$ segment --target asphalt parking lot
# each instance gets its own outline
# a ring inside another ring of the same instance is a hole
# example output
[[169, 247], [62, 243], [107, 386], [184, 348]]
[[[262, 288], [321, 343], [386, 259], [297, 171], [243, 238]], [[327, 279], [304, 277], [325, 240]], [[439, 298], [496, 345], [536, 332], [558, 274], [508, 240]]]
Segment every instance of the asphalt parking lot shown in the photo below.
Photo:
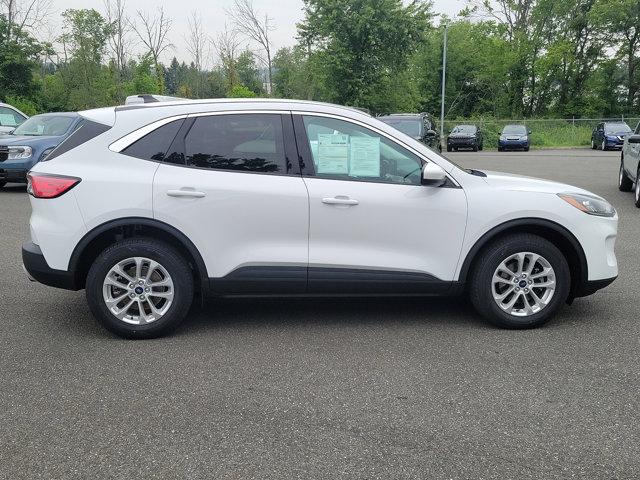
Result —
[[588, 189], [609, 199], [619, 210], [620, 230], [617, 248], [620, 278], [606, 290], [575, 302], [544, 328], [530, 331], [501, 331], [483, 323], [467, 302], [459, 299], [335, 300], [248, 300], [218, 301], [195, 307], [185, 327], [169, 338], [140, 342], [123, 341], [105, 332], [92, 320], [82, 292], [56, 290], [28, 282], [21, 268], [20, 245], [28, 235], [29, 202], [23, 186], [9, 186], [0, 192], [1, 242], [0, 309], [0, 478], [212, 478], [324, 478], [398, 479], [403, 478], [638, 478], [640, 471], [640, 211], [633, 206], [632, 194], [617, 191], [619, 153], [582, 150], [446, 154], [465, 166], [518, 173], [562, 181]]

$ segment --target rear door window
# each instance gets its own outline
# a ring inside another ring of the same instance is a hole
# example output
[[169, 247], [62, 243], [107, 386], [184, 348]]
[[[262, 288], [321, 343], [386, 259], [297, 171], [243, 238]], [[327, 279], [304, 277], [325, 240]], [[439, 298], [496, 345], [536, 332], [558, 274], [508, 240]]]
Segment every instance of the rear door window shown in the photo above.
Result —
[[168, 150], [171, 145], [184, 121], [184, 119], [180, 119], [168, 123], [159, 127], [138, 140], [126, 148], [120, 153], [145, 160], [164, 161]]
[[185, 164], [192, 167], [243, 172], [285, 174], [290, 172], [291, 168], [286, 156], [283, 135], [283, 123], [282, 115], [276, 114], [223, 114], [197, 117], [185, 138]]

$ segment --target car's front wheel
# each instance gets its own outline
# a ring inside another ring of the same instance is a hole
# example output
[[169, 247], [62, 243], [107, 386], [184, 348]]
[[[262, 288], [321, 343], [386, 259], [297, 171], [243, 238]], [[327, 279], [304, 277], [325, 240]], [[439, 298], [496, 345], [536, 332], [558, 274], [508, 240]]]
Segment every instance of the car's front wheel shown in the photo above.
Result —
[[493, 324], [505, 328], [531, 328], [543, 325], [558, 311], [565, 302], [569, 293], [571, 281], [570, 269], [564, 256], [556, 246], [541, 237], [530, 234], [515, 234], [503, 238], [493, 243], [483, 251], [472, 273], [470, 288], [470, 297], [477, 311]]
[[624, 169], [624, 163], [622, 159], [621, 161], [619, 173], [619, 178], [618, 187], [620, 191], [627, 192], [631, 191], [633, 187], [633, 182], [627, 175]]
[[0, 182], [0, 188], [4, 188], [2, 187], [6, 186], [7, 182], [3, 180], [1, 181]]
[[602, 143], [601, 144], [601, 149], [602, 151], [606, 151], [607, 149], [606, 140], [603, 139]]
[[89, 271], [86, 282], [86, 296], [91, 311], [97, 320], [109, 331], [126, 338], [151, 338], [163, 335], [173, 330], [184, 320], [192, 303], [194, 288], [193, 275], [185, 259], [174, 249], [168, 245], [152, 239], [142, 238], [133, 238], [120, 241], [104, 250], [95, 260]]
[[640, 168], [639, 166], [638, 171], [636, 176], [635, 189], [635, 206], [639, 208], [640, 208]]

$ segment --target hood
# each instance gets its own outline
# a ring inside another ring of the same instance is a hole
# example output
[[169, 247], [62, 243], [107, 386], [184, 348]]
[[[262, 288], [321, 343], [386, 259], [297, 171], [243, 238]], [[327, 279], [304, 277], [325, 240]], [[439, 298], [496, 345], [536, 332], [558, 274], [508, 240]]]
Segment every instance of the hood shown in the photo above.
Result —
[[448, 136], [451, 138], [475, 138], [476, 136], [476, 134], [466, 133], [452, 133]]
[[57, 141], [61, 137], [57, 136], [24, 136], [4, 135], [0, 137], [0, 145], [25, 145], [30, 146], [39, 145], [43, 143], [48, 143]]
[[594, 194], [586, 190], [566, 184], [537, 178], [499, 172], [487, 171], [482, 171], [487, 175], [484, 179], [491, 187], [505, 190], [535, 192], [555, 194], [560, 193], [580, 193], [594, 196]]

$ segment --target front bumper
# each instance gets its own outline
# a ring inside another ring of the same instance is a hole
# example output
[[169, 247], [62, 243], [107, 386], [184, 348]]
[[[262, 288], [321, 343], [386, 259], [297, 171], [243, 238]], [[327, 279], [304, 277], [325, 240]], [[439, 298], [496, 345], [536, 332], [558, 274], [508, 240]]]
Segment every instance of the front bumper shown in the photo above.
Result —
[[474, 138], [449, 138], [447, 141], [447, 145], [451, 147], [464, 148], [472, 148], [477, 144], [477, 140]]
[[39, 246], [30, 241], [23, 243], [22, 252], [23, 266], [30, 280], [35, 281], [50, 286], [70, 290], [78, 290], [76, 279], [73, 272], [52, 269], [47, 263], [45, 258]]
[[605, 144], [607, 148], [622, 148], [624, 144], [624, 139], [620, 140], [620, 139], [613, 140], [605, 139]]
[[26, 183], [27, 176], [28, 170], [22, 169], [11, 169], [3, 168], [2, 162], [0, 165], [0, 181], [12, 182], [17, 183]]
[[521, 149], [528, 148], [529, 146], [529, 141], [519, 140], [499, 140], [498, 142], [498, 146], [507, 149]]
[[593, 280], [585, 282], [577, 288], [575, 292], [573, 293], [573, 297], [583, 297], [591, 295], [604, 288], [608, 286], [616, 280], [617, 276], [609, 278], [597, 280]]

